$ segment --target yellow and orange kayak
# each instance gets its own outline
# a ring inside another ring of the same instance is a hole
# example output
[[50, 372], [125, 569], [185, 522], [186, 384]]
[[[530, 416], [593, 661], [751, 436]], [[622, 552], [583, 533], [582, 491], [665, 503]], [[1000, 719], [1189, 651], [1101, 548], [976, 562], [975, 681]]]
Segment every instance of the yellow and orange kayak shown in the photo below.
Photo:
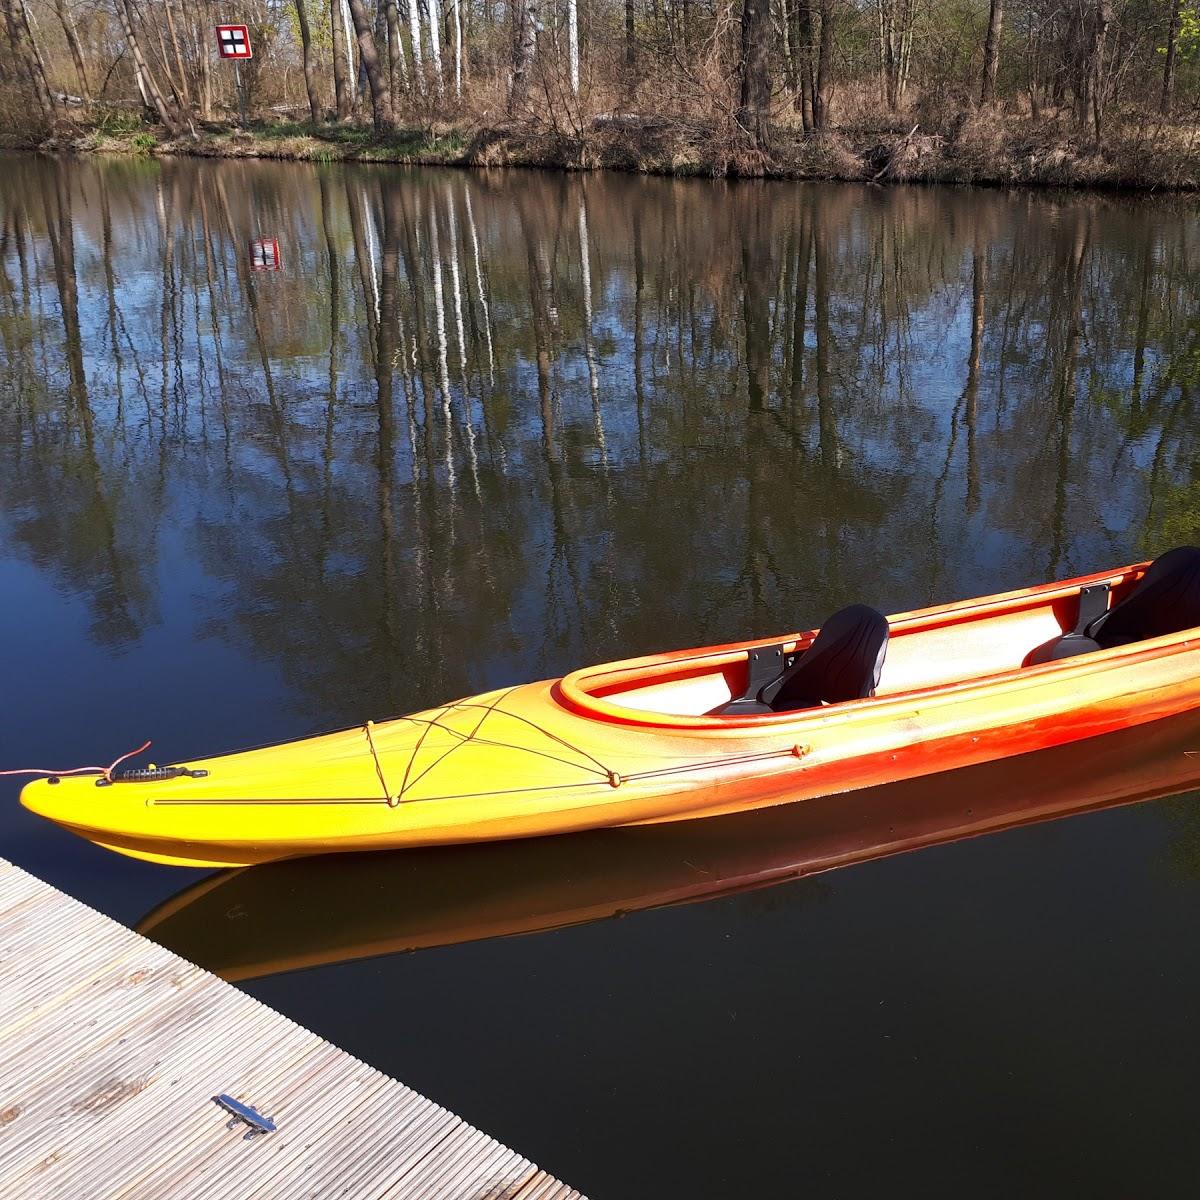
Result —
[[810, 799], [980, 763], [1107, 733], [1200, 707], [1200, 627], [1031, 666], [1035, 650], [1075, 627], [1085, 595], [1102, 590], [1115, 605], [1137, 585], [1148, 563], [1104, 573], [890, 617], [886, 661], [874, 697], [789, 712], [726, 716], [719, 711], [744, 692], [754, 652], [768, 643], [796, 656], [812, 645], [817, 631], [777, 639], [670, 653], [587, 668], [557, 679], [507, 688], [334, 734], [119, 777], [75, 776], [32, 782], [21, 793], [26, 807], [103, 846], [150, 861], [191, 866], [237, 866], [311, 854], [485, 841], [714, 816]]
[[945, 773], [715, 819], [589, 831], [569, 838], [528, 839], [418, 850], [320, 856], [210, 874], [154, 908], [136, 926], [137, 931], [231, 982], [350, 960], [564, 928], [669, 905], [683, 905], [754, 890], [878, 858], [1097, 810], [1155, 800], [1199, 787], [1200, 712], [1192, 712], [1086, 743], [1065, 745]]

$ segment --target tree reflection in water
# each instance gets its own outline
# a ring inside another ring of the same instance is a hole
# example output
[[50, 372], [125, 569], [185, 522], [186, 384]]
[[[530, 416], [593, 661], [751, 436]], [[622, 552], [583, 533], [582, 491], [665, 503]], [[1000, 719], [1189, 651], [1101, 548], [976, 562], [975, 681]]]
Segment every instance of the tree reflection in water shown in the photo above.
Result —
[[[183, 539], [213, 633], [280, 664], [310, 714], [331, 722], [384, 714], [591, 660], [810, 626], [833, 606], [859, 598], [892, 610], [1118, 563], [1194, 535], [1199, 501], [1194, 397], [1200, 329], [1193, 217], [1185, 203], [910, 189], [427, 172], [173, 161], [73, 164], [11, 159], [0, 183], [0, 418], [6, 542], [89, 602], [95, 639], [118, 647], [135, 642], [159, 620], [157, 562], [164, 539]], [[247, 244], [260, 236], [280, 240], [283, 271], [252, 271]]]

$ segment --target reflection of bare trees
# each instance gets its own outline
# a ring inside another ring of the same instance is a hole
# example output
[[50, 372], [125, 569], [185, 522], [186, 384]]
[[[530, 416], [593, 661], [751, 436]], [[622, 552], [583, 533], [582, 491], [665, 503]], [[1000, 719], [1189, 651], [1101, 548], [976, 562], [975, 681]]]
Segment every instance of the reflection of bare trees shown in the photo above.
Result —
[[[892, 607], [1132, 555], [1140, 542], [1180, 529], [1195, 504], [1196, 270], [1183, 212], [1173, 206], [914, 191], [523, 176], [499, 182], [464, 175], [178, 162], [146, 165], [22, 163], [0, 182], [0, 416], [11, 540], [91, 597], [102, 635], [131, 639], [153, 618], [154, 546], [165, 533], [186, 544], [201, 579], [238, 602], [214, 630], [284, 664], [313, 706], [333, 719], [389, 711], [599, 657], [814, 624], [831, 605], [858, 598]], [[260, 235], [280, 238], [285, 270], [251, 272], [245, 247]]]

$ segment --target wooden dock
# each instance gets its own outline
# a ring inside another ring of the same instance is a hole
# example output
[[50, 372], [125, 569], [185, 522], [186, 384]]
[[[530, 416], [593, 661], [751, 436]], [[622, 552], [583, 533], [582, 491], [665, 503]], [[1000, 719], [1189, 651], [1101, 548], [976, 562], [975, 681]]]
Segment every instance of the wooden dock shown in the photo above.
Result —
[[[0, 859], [0, 1196], [7, 1200], [150, 1200], [337, 1198], [411, 1200], [583, 1200], [580, 1195], [453, 1114], [215, 977]], [[224, 1092], [274, 1120], [278, 1130], [246, 1139], [247, 1125], [226, 1128], [229, 1115], [212, 1098]]]

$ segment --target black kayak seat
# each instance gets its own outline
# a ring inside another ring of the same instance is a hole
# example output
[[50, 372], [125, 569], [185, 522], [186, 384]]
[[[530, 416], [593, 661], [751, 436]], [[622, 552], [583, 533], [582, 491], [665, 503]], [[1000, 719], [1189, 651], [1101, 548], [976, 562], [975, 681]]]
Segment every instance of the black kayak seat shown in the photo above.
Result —
[[1128, 596], [1111, 608], [1107, 608], [1108, 584], [1100, 584], [1082, 589], [1078, 617], [1073, 630], [1036, 648], [1026, 660], [1026, 665], [1033, 665], [1176, 633], [1200, 625], [1200, 546], [1181, 546], [1168, 551], [1155, 560]]
[[1175, 633], [1200, 625], [1200, 546], [1181, 546], [1168, 551], [1155, 560], [1130, 594], [1088, 627], [1087, 633], [1104, 649]]
[[[870, 697], [878, 686], [890, 633], [885, 615], [866, 605], [852, 605], [837, 611], [823, 624], [811, 645], [780, 671], [784, 661], [780, 647], [761, 647], [749, 652], [750, 681], [745, 694], [716, 710], [721, 715], [746, 715], [786, 712]], [[765, 667], [778, 664], [764, 684]]]

